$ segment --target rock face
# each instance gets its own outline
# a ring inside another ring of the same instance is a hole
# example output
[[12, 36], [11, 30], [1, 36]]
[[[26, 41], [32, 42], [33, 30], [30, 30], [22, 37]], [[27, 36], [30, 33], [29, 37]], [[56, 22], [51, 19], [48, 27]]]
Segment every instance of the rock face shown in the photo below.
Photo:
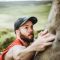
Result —
[[56, 37], [54, 41], [52, 46], [47, 48], [44, 52], [39, 52], [35, 55], [34, 60], [60, 60], [60, 0], [54, 0], [52, 6], [49, 16], [48, 21], [49, 19], [49, 22], [48, 31], [51, 32], [51, 33], [56, 35]]

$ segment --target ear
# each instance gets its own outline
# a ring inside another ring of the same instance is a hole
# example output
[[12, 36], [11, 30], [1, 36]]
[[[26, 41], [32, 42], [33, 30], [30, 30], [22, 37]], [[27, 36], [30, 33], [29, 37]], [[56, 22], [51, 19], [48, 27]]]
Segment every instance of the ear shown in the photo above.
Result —
[[16, 34], [20, 33], [19, 32], [19, 30], [16, 30]]

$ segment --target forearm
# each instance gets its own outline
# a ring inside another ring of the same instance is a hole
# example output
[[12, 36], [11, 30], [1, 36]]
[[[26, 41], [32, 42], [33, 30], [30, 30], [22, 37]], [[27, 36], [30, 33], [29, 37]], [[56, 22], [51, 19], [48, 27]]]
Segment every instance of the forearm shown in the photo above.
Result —
[[[37, 45], [36, 47], [37, 44], [33, 43], [31, 45], [26, 48], [27, 47], [17, 46], [16, 46], [12, 48], [7, 52], [5, 56], [5, 60], [12, 60], [10, 59], [19, 60], [31, 60], [33, 56], [34, 56], [37, 49], [36, 50]], [[18, 47], [18, 48], [17, 49], [17, 47]], [[20, 48], [19, 49], [19, 47], [20, 47]]]
[[[15, 50], [12, 51], [15, 53], [12, 53], [15, 55], [13, 55], [15, 60], [19, 60], [19, 59], [23, 60], [27, 60], [31, 59], [34, 55], [38, 48], [38, 44], [36, 44], [35, 42], [31, 44], [31, 45], [24, 49], [19, 51], [18, 53], [16, 52], [14, 52], [14, 51], [17, 51]], [[42, 48], [40, 49], [39, 50], [39, 51], [43, 49]]]
[[26, 52], [24, 53], [22, 52], [15, 57], [15, 60], [32, 60], [33, 56], [34, 58], [35, 52], [33, 51], [34, 52], [30, 51], [32, 52]]
[[[36, 51], [33, 47], [34, 47], [34, 44], [31, 44], [29, 47], [25, 48], [21, 46], [20, 48], [20, 46], [16, 46], [12, 48], [7, 52], [5, 56], [5, 60], [12, 60], [10, 59], [19, 60], [31, 60], [31, 59], [34, 55]], [[17, 49], [17, 47], [18, 47], [18, 48]]]
[[35, 54], [36, 51], [34, 50], [32, 45], [30, 45], [30, 46], [21, 50], [20, 48], [20, 50], [14, 49], [13, 50], [13, 59], [18, 60], [31, 60], [31, 59]]
[[15, 60], [31, 60], [31, 59], [35, 53], [37, 51], [41, 51], [45, 49], [41, 46], [44, 46], [44, 44], [39, 42], [39, 43], [36, 41], [29, 46], [27, 48], [23, 46], [17, 45], [10, 49], [5, 56], [5, 60], [9, 60], [10, 59], [11, 60], [13, 58]]

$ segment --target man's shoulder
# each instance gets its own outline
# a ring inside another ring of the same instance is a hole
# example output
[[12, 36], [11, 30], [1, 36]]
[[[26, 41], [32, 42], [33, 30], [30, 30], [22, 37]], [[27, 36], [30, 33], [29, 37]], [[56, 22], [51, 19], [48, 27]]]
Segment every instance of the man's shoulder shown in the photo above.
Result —
[[7, 53], [10, 54], [17, 52], [15, 53], [17, 53], [22, 50], [26, 48], [25, 46], [18, 45], [14, 45], [16, 46], [11, 47]]
[[22, 49], [27, 48], [25, 46], [17, 45], [16, 45], [11, 48], [16, 49]]

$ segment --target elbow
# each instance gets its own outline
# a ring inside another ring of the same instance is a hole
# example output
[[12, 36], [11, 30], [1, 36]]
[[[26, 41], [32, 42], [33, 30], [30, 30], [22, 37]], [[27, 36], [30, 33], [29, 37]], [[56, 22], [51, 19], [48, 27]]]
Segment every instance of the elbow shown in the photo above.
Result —
[[11, 55], [7, 55], [7, 53], [4, 57], [4, 60], [12, 60], [12, 56]]
[[21, 58], [20, 54], [14, 54], [13, 57], [14, 60], [21, 60], [22, 56]]

